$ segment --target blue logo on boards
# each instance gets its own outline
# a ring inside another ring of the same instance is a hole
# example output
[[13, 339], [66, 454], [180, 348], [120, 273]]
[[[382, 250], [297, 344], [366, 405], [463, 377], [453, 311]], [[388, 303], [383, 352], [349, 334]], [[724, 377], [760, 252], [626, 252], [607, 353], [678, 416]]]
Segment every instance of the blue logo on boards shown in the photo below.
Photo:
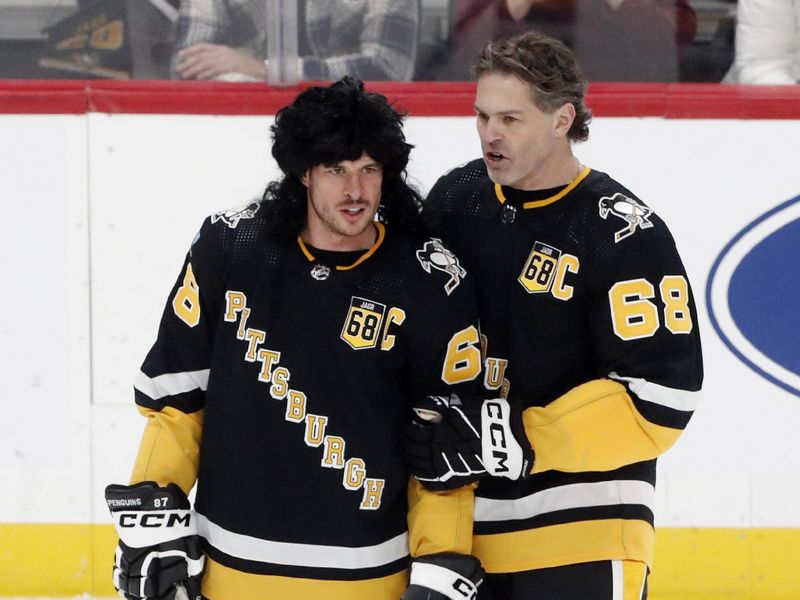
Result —
[[772, 209], [741, 230], [724, 248], [712, 267], [706, 291], [706, 300], [713, 326], [723, 341], [736, 356], [759, 374], [787, 391], [800, 396], [800, 195]]

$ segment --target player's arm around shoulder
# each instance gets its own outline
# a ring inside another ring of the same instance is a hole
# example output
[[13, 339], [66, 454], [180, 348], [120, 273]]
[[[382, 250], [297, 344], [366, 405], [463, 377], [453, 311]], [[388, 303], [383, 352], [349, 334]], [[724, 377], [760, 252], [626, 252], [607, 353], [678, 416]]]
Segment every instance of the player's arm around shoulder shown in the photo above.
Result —
[[423, 380], [430, 394], [440, 389], [444, 392], [462, 384], [473, 386], [479, 384], [482, 368], [477, 297], [473, 279], [455, 252], [438, 236], [424, 238], [420, 237], [414, 243], [412, 267], [415, 292], [415, 322], [411, 332], [413, 343], [419, 348], [418, 361], [414, 369], [425, 374]]
[[672, 236], [662, 218], [622, 186], [599, 193], [587, 216], [585, 278], [588, 291], [587, 313], [599, 379], [580, 383], [545, 406], [526, 409], [523, 416], [526, 432], [537, 454], [536, 472], [551, 469], [575, 471], [608, 470], [659, 456], [673, 445], [690, 420], [697, 403], [703, 375], [702, 358], [696, 307], [689, 280]]
[[415, 383], [411, 388], [409, 423], [404, 439], [407, 466], [411, 474], [430, 489], [443, 490], [460, 487], [477, 479], [484, 470], [478, 458], [466, 446], [455, 451], [451, 444], [463, 443], [475, 447], [479, 442], [479, 432], [473, 420], [482, 399], [482, 358], [477, 299], [472, 279], [458, 258], [440, 238], [433, 237], [416, 240], [414, 252], [416, 276], [419, 284], [416, 296], [410, 340], [414, 350], [410, 367]]
[[532, 450], [522, 431], [520, 412], [503, 398], [492, 398], [483, 385], [483, 349], [486, 341], [481, 334], [478, 319], [477, 297], [472, 279], [455, 254], [439, 238], [432, 238], [424, 243], [417, 256], [425, 271], [432, 274], [438, 268], [444, 275], [431, 280], [444, 289], [447, 298], [443, 302], [442, 289], [430, 288], [427, 297], [435, 325], [424, 329], [425, 345], [429, 353], [418, 367], [428, 371], [429, 387], [417, 391], [414, 402], [414, 418], [404, 437], [407, 466], [418, 481], [431, 490], [453, 489], [471, 483], [488, 474], [515, 479], [528, 475], [534, 459]]
[[[410, 550], [413, 558], [409, 587], [403, 596], [403, 600], [454, 599], [474, 597], [484, 574], [479, 561], [471, 556], [474, 492], [473, 482], [483, 471], [480, 461], [460, 438], [465, 437], [475, 445], [478, 435], [467, 415], [480, 401], [481, 364], [480, 339], [476, 296], [468, 274], [454, 253], [438, 238], [421, 238], [415, 242], [413, 253], [418, 283], [417, 308], [412, 343], [416, 349], [412, 366], [411, 405], [417, 412], [409, 411], [409, 425], [404, 443], [410, 474], [445, 481], [440, 487], [433, 481], [424, 482], [437, 489], [428, 489], [419, 478], [411, 476], [408, 489], [409, 510], [408, 517]], [[433, 461], [446, 470], [447, 457], [440, 454], [442, 438], [430, 433], [447, 429], [454, 443], [463, 444], [470, 459], [456, 467], [457, 473], [434, 473], [429, 469]], [[446, 402], [452, 402], [454, 410], [448, 412]]]

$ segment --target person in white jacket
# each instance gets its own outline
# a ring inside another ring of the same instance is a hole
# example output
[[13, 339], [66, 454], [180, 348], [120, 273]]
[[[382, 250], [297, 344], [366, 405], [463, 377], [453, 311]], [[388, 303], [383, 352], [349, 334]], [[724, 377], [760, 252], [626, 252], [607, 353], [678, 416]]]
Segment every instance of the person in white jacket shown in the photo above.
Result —
[[733, 71], [727, 79], [746, 84], [795, 84], [800, 82], [800, 0], [739, 0], [737, 18], [735, 62]]

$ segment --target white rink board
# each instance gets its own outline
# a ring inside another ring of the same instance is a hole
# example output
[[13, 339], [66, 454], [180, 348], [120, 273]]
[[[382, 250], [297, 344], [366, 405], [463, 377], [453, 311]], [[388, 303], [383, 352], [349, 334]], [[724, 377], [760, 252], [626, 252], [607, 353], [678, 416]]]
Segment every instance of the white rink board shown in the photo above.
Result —
[[[23, 293], [0, 295], [0, 337], [4, 377], [0, 378], [0, 398], [6, 418], [0, 424], [0, 477], [16, 484], [0, 498], [0, 522], [109, 522], [101, 497], [106, 482], [127, 480], [143, 423], [132, 405], [132, 379], [155, 334], [160, 314], [193, 235], [208, 212], [238, 205], [260, 195], [267, 180], [277, 173], [268, 145], [269, 117], [91, 115], [76, 117], [0, 117], [0, 195], [14, 224], [0, 237], [4, 279]], [[704, 291], [713, 262], [730, 238], [761, 214], [800, 193], [796, 140], [800, 138], [799, 121], [668, 120], [657, 118], [597, 118], [589, 142], [575, 146], [582, 163], [610, 173], [650, 205], [670, 226], [692, 281], [700, 314], [706, 371], [705, 390], [700, 408], [676, 447], [660, 460], [656, 523], [676, 527], [800, 527], [800, 398], [770, 383], [739, 361], [722, 343], [708, 320]], [[425, 192], [442, 172], [479, 154], [472, 118], [426, 117], [409, 119], [406, 131], [415, 148], [409, 171], [412, 180]], [[74, 232], [89, 223], [91, 236]], [[85, 284], [91, 271], [91, 294]], [[46, 267], [50, 276], [37, 276]]]
[[0, 481], [4, 482], [0, 496], [0, 522], [87, 522], [91, 519], [90, 476], [90, 382], [87, 166], [86, 118], [71, 116], [4, 116], [0, 117], [0, 200], [5, 218], [0, 243], [2, 289], [0, 303]]

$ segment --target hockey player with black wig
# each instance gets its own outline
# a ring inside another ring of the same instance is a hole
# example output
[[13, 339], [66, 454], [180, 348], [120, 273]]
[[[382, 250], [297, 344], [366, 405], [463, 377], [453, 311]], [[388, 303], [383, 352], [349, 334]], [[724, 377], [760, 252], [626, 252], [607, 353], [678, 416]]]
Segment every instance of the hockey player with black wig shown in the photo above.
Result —
[[[401, 447], [402, 431], [412, 418], [412, 407], [426, 397], [471, 409], [470, 400], [482, 393], [477, 306], [469, 275], [442, 242], [422, 235], [419, 194], [404, 182], [410, 149], [402, 130], [402, 118], [381, 95], [366, 92], [360, 81], [346, 78], [327, 87], [311, 87], [276, 115], [273, 152], [284, 177], [268, 186], [263, 200], [209, 216], [197, 234], [167, 301], [156, 340], [135, 382], [135, 401], [147, 423], [129, 485], [109, 485], [105, 495], [120, 536], [113, 575], [115, 587], [127, 599], [180, 597], [247, 600], [398, 600], [474, 599], [484, 571], [471, 554], [473, 491], [470, 486], [432, 494], [408, 476]], [[470, 424], [464, 419], [450, 419], [450, 436], [458, 438]], [[186, 497], [196, 484], [194, 506]]]
[[[406, 184], [405, 171], [412, 146], [406, 142], [402, 129], [402, 115], [384, 101], [368, 102], [364, 100], [356, 118], [351, 118], [351, 103], [357, 100], [350, 94], [343, 94], [332, 88], [317, 87], [310, 89], [293, 104], [281, 109], [272, 128], [273, 138], [272, 154], [285, 176], [278, 181], [271, 182], [264, 193], [265, 209], [269, 214], [269, 231], [275, 235], [297, 236], [307, 222], [306, 187], [300, 179], [312, 165], [331, 165], [343, 160], [355, 160], [364, 152], [382, 165], [383, 175], [381, 203], [378, 208], [377, 220], [413, 233], [425, 233], [421, 215], [422, 199], [417, 190]], [[356, 80], [347, 77], [337, 85], [348, 86], [355, 92]], [[358, 92], [365, 99], [379, 96]]]

